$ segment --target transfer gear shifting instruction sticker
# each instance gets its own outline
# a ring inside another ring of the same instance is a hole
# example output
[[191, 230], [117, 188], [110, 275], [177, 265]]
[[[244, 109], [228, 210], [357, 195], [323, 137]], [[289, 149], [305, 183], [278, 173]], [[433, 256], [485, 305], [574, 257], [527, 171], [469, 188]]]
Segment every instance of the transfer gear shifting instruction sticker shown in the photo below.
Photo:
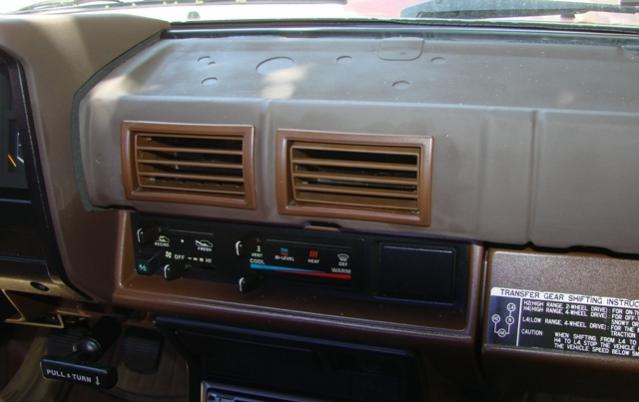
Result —
[[559, 351], [580, 352], [616, 356], [639, 357], [639, 300], [608, 297], [494, 287], [491, 290], [487, 334], [488, 343], [520, 347], [549, 349]]

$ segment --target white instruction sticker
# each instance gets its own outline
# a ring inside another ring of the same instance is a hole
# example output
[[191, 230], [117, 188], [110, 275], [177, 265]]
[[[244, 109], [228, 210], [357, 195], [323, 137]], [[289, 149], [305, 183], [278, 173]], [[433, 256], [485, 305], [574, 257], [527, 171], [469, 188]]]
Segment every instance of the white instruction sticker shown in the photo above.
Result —
[[639, 300], [610, 297], [517, 289], [495, 287], [491, 289], [487, 333], [488, 343], [528, 348], [540, 348], [561, 351], [577, 352], [629, 357], [639, 357]]

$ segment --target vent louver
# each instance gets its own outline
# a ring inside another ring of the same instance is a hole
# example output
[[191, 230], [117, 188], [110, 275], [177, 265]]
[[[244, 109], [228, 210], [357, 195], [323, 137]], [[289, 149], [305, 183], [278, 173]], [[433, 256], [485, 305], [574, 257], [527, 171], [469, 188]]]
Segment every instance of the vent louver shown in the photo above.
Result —
[[253, 127], [241, 125], [207, 125], [130, 122], [123, 122], [122, 134], [124, 182], [127, 198], [137, 200], [188, 203], [240, 208], [255, 208], [255, 200], [253, 180]]
[[278, 193], [280, 212], [287, 214], [353, 219], [426, 225], [430, 223], [430, 181], [432, 137], [367, 135], [285, 130], [280, 130], [278, 134], [279, 151], [278, 160]]

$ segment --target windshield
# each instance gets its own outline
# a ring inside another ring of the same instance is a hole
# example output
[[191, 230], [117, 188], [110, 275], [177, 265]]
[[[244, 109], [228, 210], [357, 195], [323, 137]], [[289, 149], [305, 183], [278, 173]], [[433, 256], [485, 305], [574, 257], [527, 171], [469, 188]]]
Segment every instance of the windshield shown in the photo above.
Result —
[[0, 14], [19, 14], [102, 13], [106, 12], [133, 14], [175, 22], [225, 21], [229, 20], [344, 19], [371, 20], [428, 24], [503, 25], [547, 26], [595, 29], [639, 29], [639, 0], [592, 0], [588, 1], [558, 0], [281, 0], [199, 0], [195, 1], [177, 0], [3, 0], [0, 4]]

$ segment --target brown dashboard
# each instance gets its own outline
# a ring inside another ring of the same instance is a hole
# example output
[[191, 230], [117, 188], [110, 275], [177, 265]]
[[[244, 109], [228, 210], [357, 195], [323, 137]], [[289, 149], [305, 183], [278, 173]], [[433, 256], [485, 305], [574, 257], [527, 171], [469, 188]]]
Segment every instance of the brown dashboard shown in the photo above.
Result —
[[[639, 40], [633, 35], [482, 29], [367, 26], [352, 31], [338, 26], [319, 26], [311, 32], [272, 26], [175, 26], [144, 18], [77, 15], [0, 21], [0, 45], [20, 63], [28, 96], [25, 111], [37, 161], [30, 180], [42, 193], [58, 266], [43, 257], [37, 275], [8, 269], [0, 284], [18, 314], [7, 322], [64, 327], [65, 317], [109, 313], [110, 309], [126, 309], [156, 318], [204, 320], [255, 329], [410, 349], [443, 377], [479, 384], [556, 387], [562, 369], [575, 369], [587, 380], [607, 372], [638, 373], [639, 348], [619, 346], [636, 338], [639, 292], [634, 284], [639, 274], [639, 140], [636, 131], [639, 121], [639, 67], [633, 52]], [[57, 322], [32, 321], [48, 300], [55, 300]], [[535, 376], [522, 378], [519, 369]]]

